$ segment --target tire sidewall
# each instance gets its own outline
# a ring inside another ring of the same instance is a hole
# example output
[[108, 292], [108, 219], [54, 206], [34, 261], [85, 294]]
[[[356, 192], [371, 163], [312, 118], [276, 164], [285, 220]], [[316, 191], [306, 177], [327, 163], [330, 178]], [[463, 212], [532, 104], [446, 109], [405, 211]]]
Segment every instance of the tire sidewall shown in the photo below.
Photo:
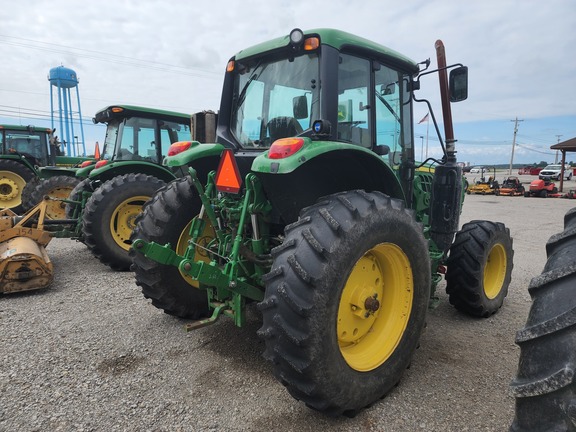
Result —
[[[365, 405], [371, 401], [365, 400], [366, 394], [371, 394], [370, 387], [375, 390], [386, 392], [397, 382], [408, 365], [409, 360], [418, 343], [425, 320], [429, 297], [429, 285], [424, 274], [415, 268], [414, 263], [428, 262], [427, 250], [418, 248], [418, 239], [405, 235], [410, 233], [402, 232], [401, 224], [389, 224], [390, 221], [377, 220], [365, 226], [358, 223], [345, 241], [335, 246], [339, 250], [349, 250], [350, 254], [338, 254], [338, 258], [324, 275], [327, 285], [334, 287], [334, 296], [325, 299], [325, 305], [314, 312], [320, 317], [320, 322], [325, 322], [329, 325], [318, 332], [317, 339], [311, 346], [318, 348], [317, 357], [320, 361], [320, 367], [329, 372], [325, 385], [329, 386], [336, 382], [355, 381], [345, 384], [357, 390], [357, 394], [349, 396], [351, 400], [363, 401], [360, 406]], [[340, 352], [336, 330], [338, 311], [344, 286], [355, 264], [367, 251], [379, 244], [386, 242], [393, 243], [400, 246], [411, 262], [414, 287], [414, 296], [409, 321], [399, 344], [390, 357], [381, 365], [373, 371], [365, 372], [356, 371], [349, 366]], [[317, 298], [315, 304], [322, 304], [323, 298]], [[386, 379], [382, 379], [382, 370], [386, 371]], [[373, 219], [378, 219], [378, 215], [373, 215]]]
[[150, 176], [129, 174], [111, 179], [101, 185], [87, 201], [82, 223], [83, 235], [89, 248], [98, 255], [102, 256], [103, 261], [108, 262], [114, 267], [128, 268], [131, 262], [129, 251], [122, 248], [115, 240], [110, 225], [113, 214], [123, 202], [133, 197], [144, 196], [151, 198], [162, 185], [162, 181]]

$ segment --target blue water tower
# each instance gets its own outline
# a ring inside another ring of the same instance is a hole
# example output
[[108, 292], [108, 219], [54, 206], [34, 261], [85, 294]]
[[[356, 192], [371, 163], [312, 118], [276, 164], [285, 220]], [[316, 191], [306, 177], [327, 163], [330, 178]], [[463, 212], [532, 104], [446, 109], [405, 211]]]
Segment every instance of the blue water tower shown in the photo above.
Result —
[[[60, 139], [65, 145], [67, 155], [72, 156], [77, 156], [80, 152], [78, 146], [82, 145], [82, 156], [86, 156], [86, 152], [78, 86], [78, 77], [74, 70], [61, 66], [51, 68], [48, 78], [50, 83], [51, 121], [52, 128], [54, 128], [55, 118], [53, 87], [57, 87], [58, 101], [58, 114], [60, 126], [59, 133]], [[74, 134], [74, 117], [77, 113], [77, 122], [80, 126], [80, 135], [81, 141], [78, 140], [78, 136]], [[77, 101], [77, 110], [73, 110], [71, 89], [76, 89]]]

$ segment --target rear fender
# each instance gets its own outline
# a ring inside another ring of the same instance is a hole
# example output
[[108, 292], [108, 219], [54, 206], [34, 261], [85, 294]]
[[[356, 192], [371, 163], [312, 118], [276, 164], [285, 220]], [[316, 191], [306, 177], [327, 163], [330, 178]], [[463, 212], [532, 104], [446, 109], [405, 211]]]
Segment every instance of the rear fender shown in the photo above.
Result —
[[196, 141], [192, 141], [191, 147], [173, 156], [168, 156], [164, 158], [163, 165], [169, 167], [175, 167], [194, 166], [194, 161], [208, 157], [215, 157], [219, 159], [221, 154], [225, 147], [222, 145], [217, 143], [207, 144], [201, 144]]
[[261, 180], [267, 196], [273, 206], [275, 214], [279, 219], [275, 222], [286, 224], [293, 222], [297, 219], [301, 209], [313, 204], [321, 197], [344, 191], [360, 189], [370, 192], [378, 190], [392, 197], [406, 201], [405, 196], [396, 173], [386, 162], [388, 156], [380, 156], [362, 147], [348, 144], [325, 141], [315, 141], [305, 138], [304, 146], [293, 155], [280, 159], [270, 159], [267, 152], [257, 157], [252, 164], [252, 171], [256, 173]]
[[88, 177], [92, 180], [97, 180], [104, 182], [118, 176], [133, 173], [140, 173], [153, 176], [168, 183], [176, 178], [176, 177], [171, 171], [164, 167], [153, 163], [142, 161], [119, 161], [117, 162], [112, 162], [91, 171]]
[[35, 166], [27, 159], [17, 155], [2, 155], [1, 154], [0, 159], [8, 159], [20, 163], [28, 169], [32, 171], [38, 176], [38, 172]]
[[75, 177], [78, 170], [77, 168], [51, 167], [41, 167], [39, 170], [39, 176], [42, 178], [48, 178], [56, 176], [66, 176]]

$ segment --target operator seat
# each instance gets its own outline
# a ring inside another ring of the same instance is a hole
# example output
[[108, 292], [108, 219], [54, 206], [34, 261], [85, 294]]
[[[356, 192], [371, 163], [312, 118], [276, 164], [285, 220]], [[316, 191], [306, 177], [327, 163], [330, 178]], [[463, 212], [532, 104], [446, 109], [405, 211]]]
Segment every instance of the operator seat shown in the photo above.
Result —
[[276, 117], [270, 120], [267, 125], [268, 133], [270, 137], [270, 142], [272, 143], [278, 139], [283, 138], [291, 137], [299, 135], [303, 130], [299, 122], [293, 117], [282, 116], [280, 117]]

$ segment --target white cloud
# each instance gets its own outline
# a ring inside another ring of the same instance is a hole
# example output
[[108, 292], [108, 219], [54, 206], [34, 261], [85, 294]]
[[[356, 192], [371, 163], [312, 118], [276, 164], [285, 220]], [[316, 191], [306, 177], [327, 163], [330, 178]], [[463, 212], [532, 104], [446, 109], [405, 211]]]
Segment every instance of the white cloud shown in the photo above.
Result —
[[[576, 43], [576, 2], [569, 0], [523, 0], [486, 0], [482, 2], [463, 2], [459, 0], [390, 2], [370, 1], [318, 0], [314, 2], [247, 0], [243, 2], [215, 0], [208, 3], [186, 2], [104, 0], [97, 2], [43, 1], [38, 0], [11, 3], [9, 18], [3, 20], [0, 32], [0, 49], [4, 65], [0, 72], [0, 105], [49, 111], [49, 85], [45, 77], [50, 69], [61, 64], [78, 72], [83, 113], [88, 117], [105, 105], [119, 102], [130, 103], [187, 112], [218, 108], [224, 67], [230, 57], [242, 48], [288, 33], [294, 26], [306, 29], [322, 27], [338, 28], [373, 40], [403, 53], [417, 61], [434, 56], [433, 46], [436, 39], [444, 39], [449, 63], [462, 62], [470, 67], [470, 98], [455, 108], [455, 121], [469, 121], [566, 115], [576, 115], [576, 86], [572, 85], [576, 71], [576, 60], [573, 54]], [[428, 78], [421, 95], [437, 101], [437, 86], [435, 78]], [[425, 107], [418, 107], [415, 115], [420, 117], [426, 113]]]

